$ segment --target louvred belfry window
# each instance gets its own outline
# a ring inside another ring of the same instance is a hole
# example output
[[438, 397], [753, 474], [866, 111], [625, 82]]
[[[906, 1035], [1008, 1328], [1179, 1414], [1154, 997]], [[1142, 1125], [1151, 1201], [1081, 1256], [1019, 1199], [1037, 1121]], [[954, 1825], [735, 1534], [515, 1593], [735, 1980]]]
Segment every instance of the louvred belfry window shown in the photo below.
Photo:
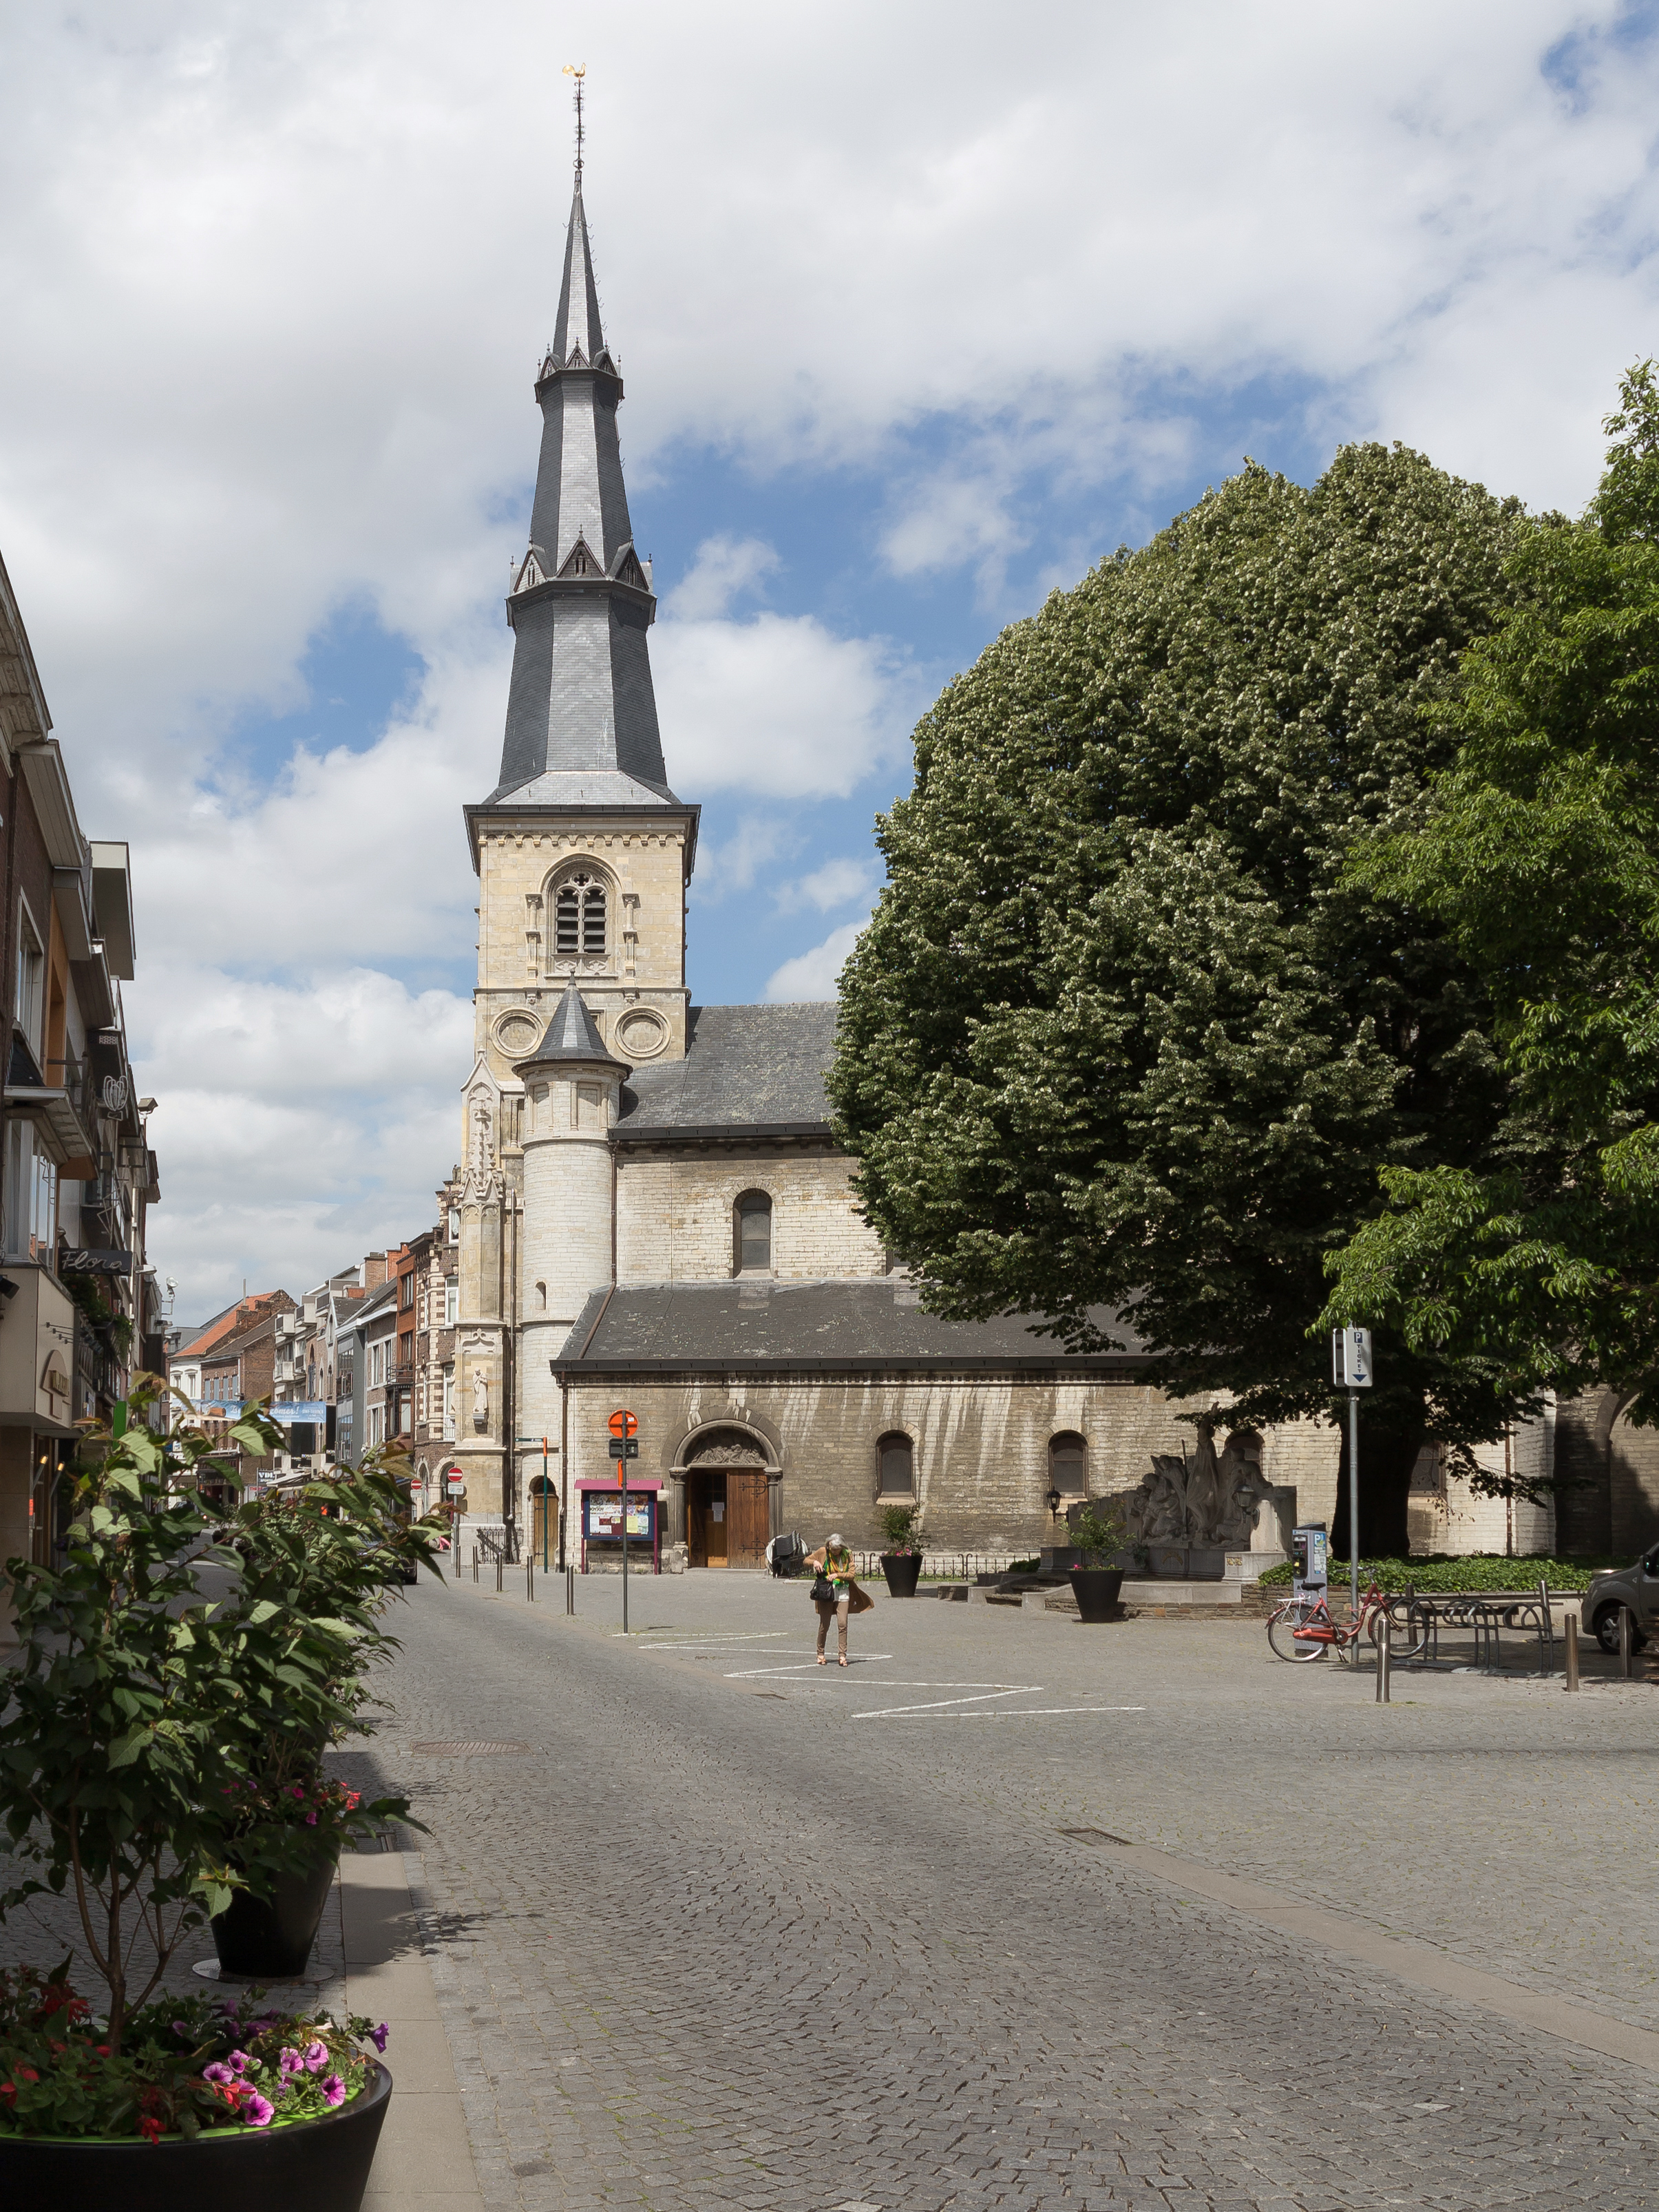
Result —
[[559, 957], [603, 956], [606, 949], [606, 894], [605, 887], [584, 874], [575, 877], [558, 888], [555, 902], [555, 950]]

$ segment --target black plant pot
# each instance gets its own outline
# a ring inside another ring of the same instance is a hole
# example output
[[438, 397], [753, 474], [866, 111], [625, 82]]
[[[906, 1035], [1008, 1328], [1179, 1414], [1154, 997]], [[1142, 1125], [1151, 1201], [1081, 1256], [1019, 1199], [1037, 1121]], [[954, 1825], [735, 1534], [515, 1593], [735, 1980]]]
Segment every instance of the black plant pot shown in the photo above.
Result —
[[338, 1845], [332, 1845], [307, 1869], [278, 1875], [270, 1897], [260, 1897], [244, 1888], [234, 1891], [230, 1906], [210, 1923], [222, 1972], [259, 1980], [290, 1979], [305, 1973], [335, 1875]]
[[316, 2119], [259, 2130], [210, 2130], [193, 2139], [96, 2142], [0, 2136], [0, 2201], [16, 2205], [50, 2205], [54, 2212], [359, 2212], [392, 2089], [391, 2075], [377, 2064], [363, 2090], [345, 2106]]
[[922, 1563], [921, 1553], [882, 1554], [880, 1561], [890, 1595], [896, 1597], [915, 1597]]
[[1115, 1618], [1124, 1575], [1121, 1571], [1073, 1567], [1069, 1573], [1071, 1585], [1078, 1603], [1081, 1620], [1085, 1623], [1103, 1623]]

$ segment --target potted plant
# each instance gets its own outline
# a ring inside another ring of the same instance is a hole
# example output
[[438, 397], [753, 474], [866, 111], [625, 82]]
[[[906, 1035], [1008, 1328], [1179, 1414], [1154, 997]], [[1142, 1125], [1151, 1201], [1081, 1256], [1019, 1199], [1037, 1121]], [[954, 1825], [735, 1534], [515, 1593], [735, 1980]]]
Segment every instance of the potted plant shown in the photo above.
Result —
[[[251, 1871], [231, 1863], [229, 1796], [258, 1781], [258, 1750], [275, 1730], [320, 1737], [351, 1709], [338, 1693], [355, 1632], [349, 1624], [236, 1590], [227, 1601], [206, 1602], [198, 1581], [203, 1563], [237, 1569], [239, 1559], [217, 1548], [193, 1483], [216, 1443], [198, 1430], [159, 1434], [118, 1407], [113, 1423], [87, 1438], [61, 1565], [47, 1568], [15, 1557], [5, 1564], [21, 1645], [0, 1729], [0, 1818], [27, 1875], [0, 1899], [0, 1916], [40, 1893], [72, 1895], [90, 1968], [105, 1985], [100, 2014], [69, 1987], [70, 1966], [10, 1976], [0, 2012], [0, 2185], [64, 2203], [189, 2212], [227, 2197], [255, 2207], [291, 2199], [356, 2212], [391, 2083], [352, 2026], [230, 2012], [237, 2038], [222, 2056], [186, 2002], [153, 1999], [179, 1945], [242, 1886], [264, 1881], [283, 1853], [272, 1844]], [[328, 2053], [339, 2094], [283, 2087], [284, 2052], [301, 2024]], [[252, 1455], [271, 1449], [275, 1431], [258, 1419], [236, 1424], [228, 1440]], [[263, 2067], [282, 2097], [235, 2086]], [[135, 1391], [134, 1411], [145, 1412], [156, 1390]]]
[[329, 1893], [339, 1852], [348, 1838], [373, 1832], [390, 1818], [410, 1819], [406, 1798], [380, 1799], [367, 1804], [321, 1771], [325, 1745], [362, 1728], [368, 1668], [397, 1648], [379, 1621], [392, 1595], [424, 1561], [435, 1572], [436, 1520], [410, 1521], [405, 1486], [392, 1455], [375, 1454], [358, 1470], [347, 1468], [288, 1495], [270, 1493], [242, 1504], [224, 1538], [239, 1561], [239, 1603], [244, 1610], [271, 1606], [300, 1617], [327, 1620], [342, 1632], [316, 1698], [264, 1729], [250, 1750], [248, 1775], [222, 1786], [225, 1859], [244, 1882], [211, 1925], [223, 1972], [269, 1981], [303, 1974]]
[[878, 1521], [885, 1548], [880, 1555], [880, 1562], [890, 1594], [896, 1597], [915, 1597], [922, 1564], [922, 1549], [915, 1540], [919, 1508], [915, 1504], [892, 1504], [879, 1508]]
[[51, 1976], [29, 1968], [0, 1973], [0, 2181], [11, 2202], [53, 2203], [67, 2212], [107, 2206], [126, 2212], [200, 2212], [231, 2203], [251, 2212], [276, 2212], [300, 2203], [324, 2212], [358, 2212], [392, 2088], [380, 2057], [389, 2031], [362, 2016], [339, 2023], [325, 2012], [291, 2012], [251, 1991], [231, 2002], [163, 1996], [126, 2013], [119, 2051], [66, 1979], [67, 1963]]
[[1068, 1574], [1082, 1622], [1098, 1625], [1115, 1617], [1123, 1579], [1122, 1571], [1104, 1564], [1121, 1549], [1127, 1526], [1121, 1511], [1091, 1498], [1070, 1523], [1075, 1557]]

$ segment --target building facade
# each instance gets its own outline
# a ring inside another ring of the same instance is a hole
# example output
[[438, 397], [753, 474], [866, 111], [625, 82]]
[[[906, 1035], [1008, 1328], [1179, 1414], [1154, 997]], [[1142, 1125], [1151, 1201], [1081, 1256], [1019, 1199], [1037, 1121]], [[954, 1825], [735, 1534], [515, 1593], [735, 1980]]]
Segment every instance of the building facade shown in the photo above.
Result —
[[[77, 1422], [109, 1417], [143, 1364], [161, 1355], [161, 1299], [146, 1255], [148, 1212], [161, 1197], [157, 1168], [146, 1129], [155, 1100], [139, 1097], [129, 1063], [120, 986], [136, 972], [131, 878], [127, 845], [86, 837], [10, 579], [0, 563], [0, 1559], [20, 1553], [46, 1562], [63, 1538]], [[9, 1609], [0, 1607], [0, 1637], [9, 1636]]]

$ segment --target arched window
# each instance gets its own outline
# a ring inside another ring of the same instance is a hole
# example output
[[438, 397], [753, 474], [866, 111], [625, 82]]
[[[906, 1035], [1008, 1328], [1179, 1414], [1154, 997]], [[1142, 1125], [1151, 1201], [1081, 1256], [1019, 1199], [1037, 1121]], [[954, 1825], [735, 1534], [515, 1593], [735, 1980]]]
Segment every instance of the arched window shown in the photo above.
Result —
[[891, 1432], [882, 1437], [878, 1442], [878, 1494], [879, 1498], [906, 1498], [915, 1497], [914, 1446], [910, 1437], [902, 1432]]
[[580, 872], [560, 884], [555, 894], [555, 951], [560, 957], [603, 957], [607, 948], [607, 898], [605, 885], [586, 872]]
[[1087, 1495], [1087, 1448], [1085, 1440], [1079, 1433], [1060, 1432], [1051, 1438], [1048, 1449], [1051, 1486], [1065, 1498], [1081, 1498]]
[[772, 1263], [772, 1200], [763, 1191], [746, 1191], [738, 1198], [734, 1210], [735, 1273], [769, 1273]]

